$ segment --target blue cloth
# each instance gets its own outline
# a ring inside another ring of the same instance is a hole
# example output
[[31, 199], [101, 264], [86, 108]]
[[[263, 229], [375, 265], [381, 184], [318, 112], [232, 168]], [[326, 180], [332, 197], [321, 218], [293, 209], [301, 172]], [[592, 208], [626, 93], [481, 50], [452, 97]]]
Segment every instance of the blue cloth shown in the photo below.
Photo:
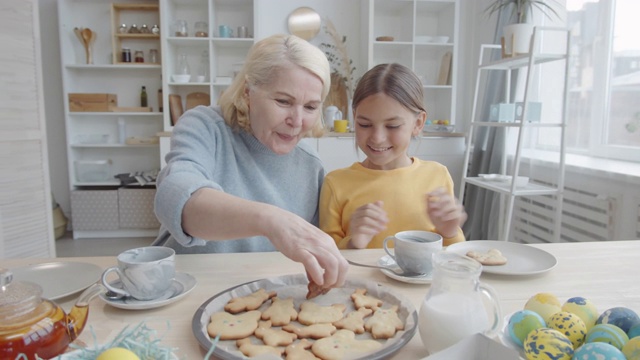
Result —
[[[192, 193], [201, 188], [211, 188], [249, 200], [271, 204], [296, 214], [314, 225], [318, 226], [318, 200], [325, 172], [316, 150], [301, 141], [289, 154], [277, 155], [253, 136], [244, 130], [234, 131], [224, 122], [219, 107], [200, 106], [186, 112], [173, 129], [170, 152], [166, 156], [167, 165], [161, 170], [157, 180], [157, 191], [155, 201], [155, 212], [161, 224], [159, 236], [152, 244], [172, 247], [179, 253], [247, 252], [276, 250], [266, 237], [258, 236], [248, 238], [218, 241], [208, 241], [185, 234], [182, 228], [181, 217], [184, 206]], [[248, 218], [243, 220], [249, 222], [253, 220]]]

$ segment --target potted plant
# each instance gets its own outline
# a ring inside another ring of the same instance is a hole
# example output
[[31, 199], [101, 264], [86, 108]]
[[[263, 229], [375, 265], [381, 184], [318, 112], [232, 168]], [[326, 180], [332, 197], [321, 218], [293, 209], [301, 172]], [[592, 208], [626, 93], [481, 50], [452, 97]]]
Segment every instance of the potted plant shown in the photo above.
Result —
[[496, 0], [485, 10], [491, 15], [497, 12], [511, 8], [511, 18], [515, 20], [514, 23], [507, 25], [503, 28], [503, 54], [513, 56], [521, 54], [529, 53], [530, 41], [533, 31], [533, 24], [529, 23], [530, 16], [534, 8], [538, 9], [550, 19], [552, 14], [559, 18], [558, 12], [548, 3], [552, 2], [558, 4], [553, 0]]

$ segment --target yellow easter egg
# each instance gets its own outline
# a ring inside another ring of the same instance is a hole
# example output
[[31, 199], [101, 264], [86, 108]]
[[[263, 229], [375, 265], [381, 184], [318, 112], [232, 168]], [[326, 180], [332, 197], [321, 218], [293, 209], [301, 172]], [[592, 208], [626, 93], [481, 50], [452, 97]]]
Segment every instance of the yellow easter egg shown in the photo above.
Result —
[[117, 348], [111, 348], [101, 353], [95, 360], [140, 360], [140, 358], [133, 352], [129, 350], [124, 348], [120, 348], [116, 347]]
[[561, 303], [555, 295], [548, 293], [538, 293], [530, 298], [525, 305], [524, 309], [533, 311], [537, 313], [546, 321], [554, 314], [561, 311]]

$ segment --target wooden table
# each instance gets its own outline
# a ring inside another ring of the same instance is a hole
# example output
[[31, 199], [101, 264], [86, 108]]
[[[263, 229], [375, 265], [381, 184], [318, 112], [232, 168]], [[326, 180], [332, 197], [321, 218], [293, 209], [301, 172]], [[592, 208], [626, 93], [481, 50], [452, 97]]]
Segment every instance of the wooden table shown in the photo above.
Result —
[[[613, 306], [625, 306], [640, 312], [640, 240], [581, 243], [568, 243], [532, 245], [553, 254], [558, 260], [558, 265], [547, 273], [530, 276], [514, 276], [483, 274], [481, 280], [495, 288], [500, 298], [503, 314], [507, 314], [522, 308], [529, 297], [539, 292], [552, 292], [563, 302], [572, 296], [582, 296], [592, 300], [601, 312]], [[167, 320], [172, 325], [164, 337], [164, 345], [180, 348], [176, 353], [184, 359], [202, 359], [205, 353], [193, 335], [191, 327], [192, 316], [200, 305], [214, 295], [232, 286], [259, 279], [303, 272], [303, 266], [293, 262], [279, 253], [243, 253], [229, 254], [177, 255], [177, 270], [191, 274], [199, 281], [196, 288], [185, 298], [175, 303], [157, 309], [133, 311], [114, 308], [95, 298], [91, 305], [88, 324], [80, 339], [89, 344], [93, 344], [93, 338], [88, 326], [92, 325], [99, 342], [103, 342], [129, 324], [153, 320], [155, 324], [161, 322], [157, 328], [162, 334]], [[348, 278], [368, 279], [395, 289], [413, 302], [414, 306], [418, 309], [430, 285], [414, 285], [404, 283], [388, 278], [377, 269], [351, 267]], [[44, 262], [65, 260], [93, 263], [105, 268], [116, 264], [115, 257], [76, 257], [51, 259], [7, 259], [2, 261], [2, 267], [14, 267]], [[421, 338], [417, 335], [396, 355], [395, 359], [419, 359], [429, 355], [422, 345]], [[359, 262], [374, 263], [384, 254], [383, 250], [348, 250], [343, 252], [346, 257]], [[71, 297], [57, 301], [67, 310], [73, 305], [75, 298]]]

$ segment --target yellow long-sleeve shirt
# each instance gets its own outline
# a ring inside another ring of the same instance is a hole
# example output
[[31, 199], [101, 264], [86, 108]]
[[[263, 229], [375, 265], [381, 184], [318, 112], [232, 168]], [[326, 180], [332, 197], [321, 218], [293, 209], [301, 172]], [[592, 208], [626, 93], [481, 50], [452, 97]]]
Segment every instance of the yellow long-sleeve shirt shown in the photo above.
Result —
[[[381, 248], [385, 238], [401, 231], [410, 230], [423, 230], [435, 232], [435, 228], [427, 214], [425, 194], [442, 186], [453, 196], [453, 181], [446, 167], [436, 162], [423, 160], [413, 157], [413, 164], [407, 167], [391, 170], [374, 170], [366, 168], [359, 162], [349, 167], [333, 171], [326, 176], [321, 190], [319, 222], [320, 228], [334, 238], [339, 248], [346, 248], [350, 238], [349, 225], [352, 214], [362, 205], [380, 200], [384, 202], [383, 207], [387, 214], [389, 221], [385, 230], [373, 237], [372, 241], [368, 244], [368, 248]], [[444, 239], [443, 245], [448, 245], [465, 240], [462, 230], [458, 228], [458, 236]]]

